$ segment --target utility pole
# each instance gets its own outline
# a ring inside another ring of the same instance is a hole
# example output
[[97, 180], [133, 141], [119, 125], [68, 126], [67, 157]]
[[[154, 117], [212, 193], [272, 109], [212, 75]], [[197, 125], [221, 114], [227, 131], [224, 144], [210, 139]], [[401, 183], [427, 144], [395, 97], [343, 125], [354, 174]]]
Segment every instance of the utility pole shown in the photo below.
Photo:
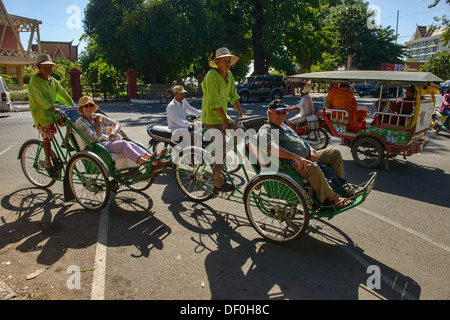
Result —
[[396, 43], [397, 45], [398, 35], [398, 30], [399, 16], [399, 10], [397, 10], [397, 16], [396, 31]]

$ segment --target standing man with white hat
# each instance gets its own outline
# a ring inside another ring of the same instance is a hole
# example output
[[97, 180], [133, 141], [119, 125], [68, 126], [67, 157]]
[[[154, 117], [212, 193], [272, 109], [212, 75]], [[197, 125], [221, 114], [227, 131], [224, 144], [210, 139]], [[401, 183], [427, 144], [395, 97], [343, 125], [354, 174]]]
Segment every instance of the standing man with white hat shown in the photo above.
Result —
[[[46, 157], [46, 168], [49, 175], [54, 178], [58, 174], [51, 162], [51, 142], [57, 131], [52, 117], [52, 113], [57, 111], [58, 106], [54, 104], [56, 100], [68, 106], [75, 106], [73, 100], [57, 80], [51, 76], [52, 71], [55, 66], [50, 56], [46, 54], [42, 54], [38, 56], [37, 67], [40, 71], [30, 78], [28, 90], [29, 102], [30, 111], [33, 117], [35, 126], [43, 138], [43, 147]], [[59, 119], [58, 115], [55, 119]]]
[[239, 99], [236, 89], [234, 78], [230, 70], [238, 61], [239, 57], [231, 54], [227, 48], [223, 47], [216, 50], [215, 59], [209, 62], [212, 69], [208, 72], [202, 83], [203, 94], [201, 119], [204, 126], [208, 129], [215, 129], [222, 132], [222, 142], [223, 147], [222, 150], [223, 160], [221, 162], [215, 162], [213, 167], [214, 175], [214, 193], [220, 192], [229, 192], [233, 190], [233, 186], [225, 182], [221, 174], [224, 167], [224, 162], [226, 149], [225, 142], [226, 129], [236, 129], [227, 113], [228, 103], [232, 104], [241, 118], [243, 116]]

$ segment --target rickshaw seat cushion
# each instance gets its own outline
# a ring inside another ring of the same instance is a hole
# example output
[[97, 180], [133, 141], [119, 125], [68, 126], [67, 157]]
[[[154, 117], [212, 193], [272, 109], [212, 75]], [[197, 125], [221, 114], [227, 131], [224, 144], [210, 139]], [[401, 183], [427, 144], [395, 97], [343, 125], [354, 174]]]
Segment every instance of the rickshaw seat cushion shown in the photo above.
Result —
[[[130, 168], [135, 168], [139, 166], [138, 164], [122, 154], [112, 153], [110, 153], [111, 158], [114, 163], [115, 163], [115, 167], [119, 170], [124, 170]], [[85, 141], [75, 132], [73, 132], [73, 135], [78, 146], [81, 151], [85, 149], [87, 145]]]

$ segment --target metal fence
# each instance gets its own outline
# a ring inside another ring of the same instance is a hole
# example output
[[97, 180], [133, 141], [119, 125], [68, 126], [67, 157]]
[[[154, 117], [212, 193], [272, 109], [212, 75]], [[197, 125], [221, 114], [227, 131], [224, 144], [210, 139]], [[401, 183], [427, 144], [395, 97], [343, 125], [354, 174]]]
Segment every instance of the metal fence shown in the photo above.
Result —
[[[171, 89], [175, 85], [171, 84], [138, 84], [138, 98], [142, 100], [160, 100], [161, 97], [166, 94], [166, 91]], [[188, 91], [185, 95], [186, 98], [193, 97], [201, 98], [203, 95], [200, 85], [199, 87], [193, 86], [183, 86]]]
[[90, 96], [94, 98], [94, 100], [111, 101], [124, 101], [128, 100], [127, 85], [126, 83], [118, 83], [110, 87], [103, 86], [100, 84], [96, 84], [92, 83], [90, 84], [86, 84], [82, 85], [82, 94]]

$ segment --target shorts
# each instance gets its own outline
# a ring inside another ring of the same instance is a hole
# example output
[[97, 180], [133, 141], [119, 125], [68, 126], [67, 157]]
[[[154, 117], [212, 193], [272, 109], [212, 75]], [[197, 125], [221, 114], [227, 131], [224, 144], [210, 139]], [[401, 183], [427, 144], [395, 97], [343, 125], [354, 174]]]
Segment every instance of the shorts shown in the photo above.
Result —
[[300, 116], [300, 114], [297, 114], [297, 115], [288, 120], [291, 123], [297, 125], [306, 124], [307, 122], [307, 116]]
[[[43, 127], [39, 124], [37, 129], [42, 136], [44, 142], [50, 142], [53, 140], [53, 136], [57, 133], [57, 130], [54, 123], [51, 124], [45, 127]], [[58, 119], [58, 125], [61, 127], [65, 126], [65, 124], [63, 121], [59, 121]]]

